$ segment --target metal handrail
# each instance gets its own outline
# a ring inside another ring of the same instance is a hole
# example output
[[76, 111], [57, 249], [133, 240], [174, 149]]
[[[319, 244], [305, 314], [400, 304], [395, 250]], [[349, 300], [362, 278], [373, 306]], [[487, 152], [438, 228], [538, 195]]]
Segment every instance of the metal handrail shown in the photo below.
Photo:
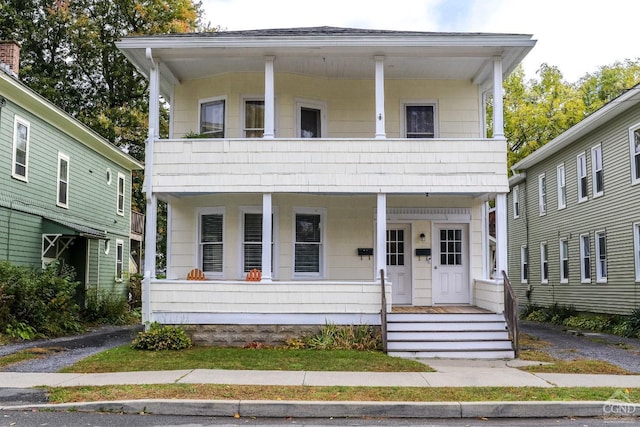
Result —
[[519, 320], [518, 315], [519, 313], [518, 302], [516, 298], [515, 293], [506, 272], [502, 270], [502, 274], [504, 281], [504, 297], [505, 317], [515, 356], [517, 358], [519, 354]]
[[386, 354], [387, 350], [387, 325], [386, 292], [384, 274], [384, 269], [380, 269], [381, 285], [381, 334], [383, 350]]

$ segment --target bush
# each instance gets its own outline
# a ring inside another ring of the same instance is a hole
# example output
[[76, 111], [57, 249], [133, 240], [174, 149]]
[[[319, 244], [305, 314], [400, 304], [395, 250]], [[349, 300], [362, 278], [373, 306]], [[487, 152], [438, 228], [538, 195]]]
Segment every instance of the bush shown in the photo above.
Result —
[[640, 337], [640, 307], [636, 307], [632, 312], [630, 316], [626, 319], [626, 323], [628, 328], [629, 337], [630, 336]]
[[565, 327], [592, 331], [605, 332], [611, 331], [616, 323], [614, 317], [603, 315], [588, 315], [584, 314], [582, 315], [572, 316], [564, 320], [563, 324]]
[[129, 297], [129, 304], [131, 311], [142, 307], [142, 280], [143, 276], [140, 274], [132, 274], [129, 279], [128, 285]]
[[166, 350], [180, 350], [192, 347], [191, 340], [182, 328], [171, 326], [163, 326], [156, 323], [152, 323], [148, 331], [140, 332], [132, 343], [132, 348], [142, 350], [151, 350], [155, 351]]
[[84, 322], [93, 323], [119, 325], [123, 325], [132, 323], [136, 319], [131, 310], [126, 296], [103, 293], [101, 294], [93, 294], [87, 295], [86, 300], [85, 308], [82, 312], [82, 318]]
[[319, 333], [313, 336], [300, 339], [290, 339], [286, 341], [289, 348], [304, 348], [325, 350], [328, 349], [346, 349], [367, 351], [378, 350], [382, 349], [382, 341], [380, 333], [377, 329], [367, 325], [360, 325], [338, 326], [334, 324], [328, 324], [323, 327]]

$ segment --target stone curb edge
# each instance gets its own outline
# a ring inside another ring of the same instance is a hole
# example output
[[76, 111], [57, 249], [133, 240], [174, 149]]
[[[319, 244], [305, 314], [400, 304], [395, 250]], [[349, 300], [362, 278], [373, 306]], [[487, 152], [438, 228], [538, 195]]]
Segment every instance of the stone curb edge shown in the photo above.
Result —
[[143, 399], [144, 400], [87, 402], [56, 404], [37, 404], [0, 407], [0, 410], [44, 410], [90, 412], [149, 413], [160, 415], [187, 415], [202, 416], [282, 418], [291, 417], [298, 418], [365, 417], [402, 418], [534, 418], [622, 416], [640, 417], [640, 404], [620, 402], [586, 401], [552, 402], [378, 402], [295, 401], [215, 400], [177, 400]]

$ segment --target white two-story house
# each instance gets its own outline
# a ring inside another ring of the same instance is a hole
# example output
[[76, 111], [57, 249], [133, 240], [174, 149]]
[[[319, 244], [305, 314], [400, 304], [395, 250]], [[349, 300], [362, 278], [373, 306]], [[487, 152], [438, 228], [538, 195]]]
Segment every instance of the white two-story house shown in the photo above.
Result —
[[[147, 149], [145, 190], [147, 198], [146, 262], [144, 286], [144, 321], [190, 325], [193, 335], [206, 341], [239, 344], [221, 336], [235, 325], [256, 333], [240, 340], [274, 340], [327, 323], [381, 325], [381, 278], [385, 276], [386, 311], [440, 307], [483, 308], [492, 313], [502, 313], [502, 278], [493, 278], [489, 266], [487, 201], [496, 199], [497, 271], [506, 270], [506, 195], [509, 190], [505, 139], [502, 127], [502, 81], [536, 44], [530, 35], [388, 31], [319, 27], [127, 37], [117, 46], [150, 82], [150, 122]], [[166, 278], [158, 279], [155, 272], [156, 212], [158, 199], [168, 203]], [[170, 104], [170, 137], [159, 138], [159, 102]], [[493, 138], [487, 138], [486, 104], [493, 96]], [[193, 268], [203, 271], [204, 280], [186, 280]], [[247, 274], [259, 269], [260, 281], [246, 281]]]

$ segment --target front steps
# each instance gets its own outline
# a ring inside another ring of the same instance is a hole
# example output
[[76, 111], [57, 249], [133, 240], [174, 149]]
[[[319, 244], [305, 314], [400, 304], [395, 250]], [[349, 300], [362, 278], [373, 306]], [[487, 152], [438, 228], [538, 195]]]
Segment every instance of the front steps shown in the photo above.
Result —
[[485, 313], [462, 314], [458, 313], [387, 313], [387, 353], [392, 356], [407, 358], [455, 358], [478, 359], [514, 359], [514, 353], [508, 333], [505, 319], [503, 314]]

